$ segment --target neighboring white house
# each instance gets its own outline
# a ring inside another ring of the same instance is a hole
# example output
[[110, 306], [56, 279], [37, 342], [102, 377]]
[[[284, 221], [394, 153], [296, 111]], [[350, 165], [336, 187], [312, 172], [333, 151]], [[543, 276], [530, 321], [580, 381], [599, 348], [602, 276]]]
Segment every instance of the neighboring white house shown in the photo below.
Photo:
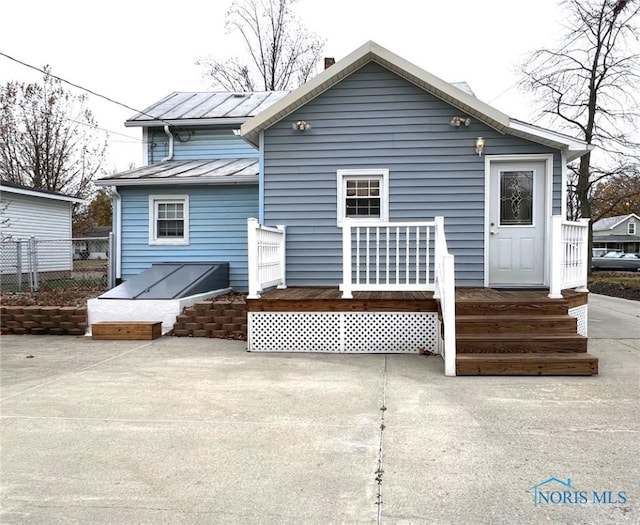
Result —
[[625, 215], [603, 218], [593, 223], [593, 244], [594, 248], [605, 248], [609, 250], [619, 250], [631, 253], [640, 253], [640, 216], [634, 213]]
[[58, 193], [32, 189], [18, 184], [0, 181], [0, 233], [2, 240], [0, 251], [0, 269], [3, 274], [14, 273], [18, 260], [17, 248], [33, 237], [44, 246], [38, 250], [38, 267], [40, 271], [50, 271], [71, 270], [73, 266], [72, 233], [72, 208], [75, 203], [85, 203], [83, 200]]

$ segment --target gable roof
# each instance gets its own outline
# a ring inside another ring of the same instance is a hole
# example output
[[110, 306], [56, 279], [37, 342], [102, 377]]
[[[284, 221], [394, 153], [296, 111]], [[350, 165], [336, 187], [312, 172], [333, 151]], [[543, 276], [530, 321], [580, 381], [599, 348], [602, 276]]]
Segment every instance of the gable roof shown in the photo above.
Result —
[[166, 161], [126, 171], [95, 181], [96, 186], [133, 186], [167, 184], [228, 184], [257, 183], [259, 170], [258, 159], [254, 158], [197, 160]]
[[88, 201], [74, 197], [73, 197], [56, 192], [45, 190], [41, 190], [18, 184], [5, 181], [0, 181], [0, 191], [5, 192], [43, 198], [53, 200], [63, 201], [82, 204]]
[[599, 219], [593, 223], [593, 231], [598, 231], [611, 230], [615, 228], [624, 222], [632, 217], [639, 221], [640, 221], [640, 217], [634, 213], [630, 214], [604, 218]]
[[239, 124], [262, 111], [285, 96], [288, 91], [276, 91], [272, 92], [240, 92], [236, 93], [222, 92], [174, 92], [165, 97], [129, 119], [125, 123], [125, 127], [146, 126], [157, 126], [167, 124], [179, 125], [235, 124]]
[[507, 133], [566, 151], [568, 160], [572, 160], [590, 151], [593, 147], [580, 140], [519, 121], [514, 120], [504, 113], [478, 99], [466, 90], [462, 84], [453, 85], [420, 68], [372, 41], [369, 41], [310, 80], [246, 122], [241, 127], [241, 135], [248, 141], [257, 146], [260, 132], [270, 127], [332, 87], [351, 74], [370, 62], [375, 62], [447, 103], [503, 134]]

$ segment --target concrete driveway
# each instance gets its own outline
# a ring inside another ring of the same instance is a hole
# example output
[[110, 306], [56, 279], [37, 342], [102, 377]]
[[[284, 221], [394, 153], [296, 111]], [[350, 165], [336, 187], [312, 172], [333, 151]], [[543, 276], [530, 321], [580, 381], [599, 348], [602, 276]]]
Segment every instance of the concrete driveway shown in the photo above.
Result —
[[640, 303], [591, 296], [589, 351], [600, 358], [599, 377], [444, 377], [441, 358], [393, 355], [247, 354], [243, 342], [210, 339], [165, 337], [152, 342], [96, 341], [84, 337], [1, 336], [1, 523], [245, 524], [364, 523], [419, 524], [639, 523], [640, 517]]

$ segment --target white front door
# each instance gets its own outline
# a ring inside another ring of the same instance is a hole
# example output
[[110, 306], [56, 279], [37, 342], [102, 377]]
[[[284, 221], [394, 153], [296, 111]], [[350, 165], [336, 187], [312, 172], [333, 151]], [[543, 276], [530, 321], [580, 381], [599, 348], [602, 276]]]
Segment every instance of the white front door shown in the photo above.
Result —
[[490, 162], [488, 233], [489, 286], [535, 287], [544, 285], [546, 177], [546, 161]]

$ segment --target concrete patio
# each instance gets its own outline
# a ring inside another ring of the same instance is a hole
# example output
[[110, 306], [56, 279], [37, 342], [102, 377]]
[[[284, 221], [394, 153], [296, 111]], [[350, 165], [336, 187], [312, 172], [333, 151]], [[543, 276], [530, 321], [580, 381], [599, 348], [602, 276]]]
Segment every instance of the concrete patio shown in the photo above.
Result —
[[[154, 341], [94, 341], [86, 337], [50, 336], [1, 336], [1, 522], [10, 524], [93, 523], [251, 524], [352, 523], [429, 524], [640, 523], [640, 303], [591, 295], [589, 318], [589, 351], [600, 359], [600, 375], [593, 377], [444, 377], [441, 358], [404, 355], [249, 354], [243, 341], [164, 337]], [[588, 502], [535, 503], [533, 486], [550, 479], [571, 480], [571, 491], [587, 494]], [[592, 494], [608, 491], [616, 502], [593, 501]]]

